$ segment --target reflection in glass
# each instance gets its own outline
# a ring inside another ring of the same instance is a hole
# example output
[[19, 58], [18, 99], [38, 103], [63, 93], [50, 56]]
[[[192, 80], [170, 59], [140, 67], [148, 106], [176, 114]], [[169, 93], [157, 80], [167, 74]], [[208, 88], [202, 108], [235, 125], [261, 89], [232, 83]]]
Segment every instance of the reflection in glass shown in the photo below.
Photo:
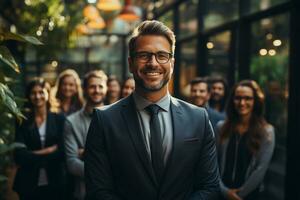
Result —
[[287, 125], [287, 113], [288, 91], [288, 71], [289, 31], [288, 23], [289, 19], [288, 13], [270, 18], [264, 19], [252, 25], [252, 32], [251, 65], [251, 78], [257, 81], [261, 85], [265, 92], [266, 96], [266, 119], [275, 127], [276, 139], [276, 146], [272, 162], [271, 162], [269, 171], [266, 177], [266, 198], [275, 199], [284, 199], [284, 187], [281, 186], [284, 185], [285, 159], [285, 145]]
[[250, 5], [250, 9], [251, 10], [247, 11], [251, 13], [263, 10], [265, 10], [271, 7], [287, 1], [289, 0], [258, 0], [260, 1], [256, 0], [246, 0], [249, 1]]
[[187, 97], [189, 93], [189, 89], [188, 87], [189, 83], [192, 79], [196, 77], [197, 72], [196, 61], [196, 40], [194, 40], [184, 43], [182, 43], [181, 50], [182, 54], [180, 66], [180, 84], [179, 82], [180, 87], [180, 91], [183, 96]]
[[207, 43], [206, 46], [208, 49], [208, 75], [213, 76], [221, 76], [225, 78], [227, 77], [227, 73], [229, 68], [229, 51], [230, 37], [230, 33], [231, 32], [227, 31], [216, 35], [209, 38]]
[[197, 7], [198, 1], [196, 0], [189, 0], [189, 1], [182, 3], [179, 7], [180, 18], [179, 21], [179, 37], [182, 38], [196, 33], [197, 31]]
[[205, 29], [209, 29], [225, 23], [232, 20], [237, 19], [238, 15], [238, 6], [239, 0], [206, 0], [208, 1], [203, 1], [203, 6], [202, 4], [204, 12], [204, 27]]

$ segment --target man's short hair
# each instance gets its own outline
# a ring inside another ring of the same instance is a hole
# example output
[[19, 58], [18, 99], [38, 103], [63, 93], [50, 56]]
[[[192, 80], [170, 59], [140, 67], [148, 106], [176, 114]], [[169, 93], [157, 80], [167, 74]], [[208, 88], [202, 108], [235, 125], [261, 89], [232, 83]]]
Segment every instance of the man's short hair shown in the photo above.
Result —
[[136, 45], [136, 41], [138, 37], [146, 35], [153, 35], [164, 36], [168, 41], [171, 47], [171, 54], [174, 55], [175, 47], [175, 41], [176, 43], [174, 32], [169, 28], [161, 22], [154, 20], [147, 20], [143, 22], [142, 22], [139, 26], [135, 28], [131, 36], [131, 38], [129, 42], [129, 51], [130, 57], [133, 57], [135, 52]]
[[207, 85], [207, 89], [209, 93], [211, 88], [207, 77], [197, 77], [193, 79], [190, 81], [190, 83], [191, 87], [196, 84], [203, 83], [205, 83]]
[[107, 79], [107, 75], [103, 72], [105, 71], [99, 70], [91, 70], [93, 71], [90, 71], [86, 74], [85, 74], [83, 82], [83, 88], [87, 88], [89, 79], [94, 78], [98, 78], [104, 81], [105, 81], [106, 84], [108, 77]]

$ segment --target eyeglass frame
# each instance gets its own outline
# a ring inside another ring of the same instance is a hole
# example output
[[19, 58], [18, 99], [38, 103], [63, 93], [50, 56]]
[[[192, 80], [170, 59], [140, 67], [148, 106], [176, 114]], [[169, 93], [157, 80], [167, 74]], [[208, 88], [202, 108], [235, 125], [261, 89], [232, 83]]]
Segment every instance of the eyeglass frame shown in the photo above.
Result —
[[[163, 51], [159, 51], [155, 53], [151, 52], [143, 51], [139, 51], [141, 52], [135, 52], [132, 54], [135, 59], [139, 59], [137, 57], [138, 54], [143, 53], [147, 54], [148, 58], [147, 56], [147, 60], [141, 62], [144, 63], [148, 63], [152, 58], [154, 54], [155, 59], [157, 62], [157, 63], [161, 64], [165, 64], [169, 62], [171, 58], [173, 58], [174, 55], [171, 53]], [[159, 61], [159, 59], [157, 57], [159, 53], [164, 53], [168, 55], [169, 56], [167, 60], [164, 62]], [[142, 61], [140, 60], [139, 60], [140, 62]]]

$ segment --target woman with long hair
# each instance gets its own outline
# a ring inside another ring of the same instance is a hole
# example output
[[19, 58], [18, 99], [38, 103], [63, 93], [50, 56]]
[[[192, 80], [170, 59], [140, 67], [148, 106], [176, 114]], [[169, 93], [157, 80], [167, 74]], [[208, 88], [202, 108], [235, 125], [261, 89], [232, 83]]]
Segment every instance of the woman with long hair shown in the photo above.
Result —
[[256, 200], [259, 198], [262, 187], [263, 179], [269, 165], [273, 153], [275, 141], [274, 129], [271, 125], [267, 123], [263, 115], [264, 113], [264, 95], [258, 84], [252, 80], [244, 80], [235, 85], [228, 99], [228, 104], [226, 109], [227, 117], [223, 123], [218, 124], [219, 135], [218, 136], [218, 147], [221, 181], [220, 186], [223, 199], [234, 200]]
[[64, 174], [63, 161], [64, 163], [63, 142], [63, 130], [65, 119], [63, 115], [51, 112], [53, 104], [49, 98], [49, 87], [50, 85], [41, 78], [36, 78], [29, 83], [26, 90], [26, 97], [28, 101], [26, 105], [26, 119], [20, 124], [16, 124], [16, 132], [15, 141], [22, 146], [15, 150], [15, 161], [18, 168], [14, 183], [14, 190], [18, 193], [20, 200], [57, 199], [63, 199]]
[[60, 73], [58, 77], [54, 88], [53, 89], [53, 94], [57, 99], [60, 105], [60, 109], [62, 113], [66, 115], [66, 116], [77, 111], [83, 107], [84, 101], [82, 89], [81, 85], [81, 81], [76, 71], [72, 69], [67, 69]]

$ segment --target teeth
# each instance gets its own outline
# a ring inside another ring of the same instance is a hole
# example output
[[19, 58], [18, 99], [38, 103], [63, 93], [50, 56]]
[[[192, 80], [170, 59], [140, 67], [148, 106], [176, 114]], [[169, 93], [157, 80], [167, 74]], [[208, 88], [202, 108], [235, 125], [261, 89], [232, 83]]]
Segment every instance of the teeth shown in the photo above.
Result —
[[145, 74], [152, 76], [159, 75], [161, 73], [155, 72], [148, 72]]

